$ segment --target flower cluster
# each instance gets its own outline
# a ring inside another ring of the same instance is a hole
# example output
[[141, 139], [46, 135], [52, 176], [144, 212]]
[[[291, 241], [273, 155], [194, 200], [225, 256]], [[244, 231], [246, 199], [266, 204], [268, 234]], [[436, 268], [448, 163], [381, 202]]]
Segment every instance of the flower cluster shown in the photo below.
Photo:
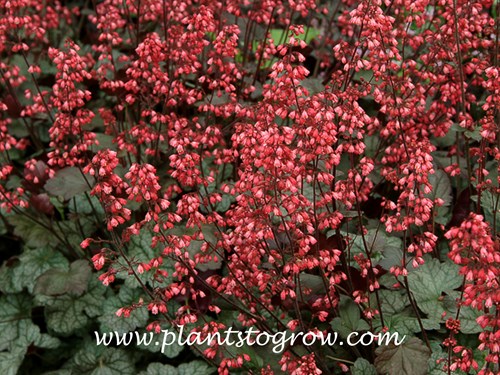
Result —
[[91, 91], [78, 89], [75, 83], [80, 83], [85, 79], [89, 79], [93, 76], [87, 71], [90, 62], [78, 55], [79, 47], [69, 40], [66, 44], [67, 52], [62, 51], [49, 47], [49, 56], [57, 67], [56, 82], [53, 87], [52, 105], [57, 111], [53, 124], [49, 131], [51, 139], [50, 145], [55, 150], [48, 153], [49, 165], [62, 167], [66, 166], [81, 165], [86, 161], [84, 154], [95, 142], [95, 133], [83, 130], [85, 126], [91, 123], [94, 115], [89, 109], [84, 108], [85, 102], [91, 99]]
[[131, 218], [131, 210], [125, 207], [127, 200], [119, 196], [128, 189], [128, 185], [114, 172], [119, 163], [116, 152], [105, 150], [97, 153], [92, 160], [92, 163], [84, 168], [83, 172], [95, 177], [97, 181], [95, 185], [92, 189], [91, 194], [96, 195], [109, 215], [107, 218], [107, 226], [108, 230], [112, 230], [119, 225], [124, 223]]
[[[484, 313], [476, 320], [485, 331], [480, 334], [479, 338], [481, 342], [479, 349], [487, 351], [486, 361], [498, 365], [500, 350], [498, 343], [500, 336], [500, 320], [498, 314], [498, 309], [500, 305], [500, 251], [499, 242], [492, 239], [490, 227], [482, 215], [471, 213], [467, 219], [462, 222], [460, 226], [451, 228], [445, 235], [450, 241], [450, 251], [448, 255], [452, 261], [461, 266], [460, 271], [465, 277], [465, 283], [463, 293], [463, 306], [470, 306]], [[462, 362], [456, 362], [452, 366], [458, 366], [464, 371], [468, 371], [470, 365], [465, 366], [466, 370], [462, 369], [464, 365], [458, 365]], [[483, 375], [491, 374], [484, 369], [479, 372]], [[458, 346], [453, 349], [455, 353], [460, 351]], [[467, 357], [471, 357], [470, 352]], [[462, 361], [464, 357], [462, 352]]]
[[[124, 318], [143, 308], [147, 329], [159, 332], [167, 325], [185, 324], [205, 336], [225, 329], [229, 318], [232, 324], [274, 332], [287, 329], [305, 332], [349, 327], [359, 331], [383, 332], [402, 327], [419, 335], [429, 350], [441, 344], [448, 349], [447, 371], [477, 371], [483, 375], [498, 367], [500, 321], [498, 211], [500, 160], [498, 129], [500, 94], [498, 1], [320, 0], [135, 1], [63, 2], [56, 0], [0, 0], [0, 218], [16, 237], [24, 231], [17, 214], [50, 231], [63, 252], [72, 258], [85, 257], [99, 273], [101, 282], [117, 291], [133, 277], [141, 289], [116, 312]], [[323, 374], [345, 369], [360, 356], [385, 360], [375, 349], [342, 348], [340, 360], [332, 362], [330, 352], [288, 345], [271, 363], [261, 363], [248, 355], [217, 345], [199, 350], [225, 374], [241, 371], [259, 373]], [[464, 282], [461, 289], [432, 291], [432, 306], [414, 288], [434, 261], [449, 266], [458, 265]], [[462, 309], [479, 310], [479, 348], [468, 348], [459, 340], [465, 326], [460, 314]], [[483, 362], [474, 349], [486, 352]], [[450, 332], [448, 339], [442, 334], [444, 325]], [[457, 306], [447, 303], [458, 295]]]

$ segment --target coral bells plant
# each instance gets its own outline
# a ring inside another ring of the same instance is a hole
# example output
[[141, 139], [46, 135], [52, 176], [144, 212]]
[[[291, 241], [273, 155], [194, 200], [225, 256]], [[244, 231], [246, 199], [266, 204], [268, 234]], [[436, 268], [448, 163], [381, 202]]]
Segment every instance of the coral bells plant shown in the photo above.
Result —
[[[498, 1], [307, 0], [225, 1], [180, 0], [64, 1], [0, 0], [0, 228], [2, 256], [0, 279], [0, 373], [47, 374], [61, 370], [75, 373], [144, 374], [168, 373], [199, 374], [468, 374], [491, 375], [500, 373], [500, 247], [499, 243], [500, 5]], [[166, 346], [140, 341], [132, 348], [132, 337], [167, 334], [180, 337]], [[208, 339], [230, 331], [252, 338], [247, 343]], [[99, 343], [99, 335], [111, 335], [105, 346]], [[383, 338], [394, 335], [401, 340], [388, 343]], [[284, 340], [287, 335], [303, 336], [301, 340]]]

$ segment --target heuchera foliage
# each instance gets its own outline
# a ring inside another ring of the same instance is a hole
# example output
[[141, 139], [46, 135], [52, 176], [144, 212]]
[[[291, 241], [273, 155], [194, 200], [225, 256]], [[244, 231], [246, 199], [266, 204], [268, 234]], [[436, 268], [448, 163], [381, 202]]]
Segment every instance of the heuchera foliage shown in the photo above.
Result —
[[[122, 320], [148, 310], [147, 329], [156, 332], [182, 324], [203, 336], [230, 328], [256, 327], [264, 332], [396, 332], [419, 338], [404, 349], [420, 354], [403, 358], [416, 374], [471, 373], [491, 375], [499, 372], [500, 334], [499, 163], [500, 89], [498, 1], [428, 0], [317, 0], [134, 0], [70, 1], [0, 0], [0, 182], [1, 217], [6, 230], [24, 241], [26, 248], [38, 247], [28, 228], [34, 225], [51, 238], [42, 242], [59, 250], [69, 260], [86, 259], [93, 263], [96, 278], [114, 291], [137, 284], [133, 299], [117, 307]], [[224, 374], [242, 372], [269, 374], [381, 373], [391, 366], [399, 374], [397, 359], [381, 347], [300, 346], [287, 345], [281, 354], [270, 354], [270, 349], [217, 346], [191, 347]], [[2, 269], [14, 272], [11, 260]]]

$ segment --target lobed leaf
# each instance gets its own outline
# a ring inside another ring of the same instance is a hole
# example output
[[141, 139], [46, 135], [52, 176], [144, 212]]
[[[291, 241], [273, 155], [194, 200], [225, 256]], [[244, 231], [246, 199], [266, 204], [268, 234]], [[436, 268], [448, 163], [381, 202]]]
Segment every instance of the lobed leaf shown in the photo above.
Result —
[[379, 374], [394, 375], [427, 375], [427, 364], [430, 357], [430, 351], [421, 340], [413, 336], [412, 338], [398, 346], [391, 344], [386, 346], [382, 346], [376, 349], [375, 354], [376, 352], [375, 366]]

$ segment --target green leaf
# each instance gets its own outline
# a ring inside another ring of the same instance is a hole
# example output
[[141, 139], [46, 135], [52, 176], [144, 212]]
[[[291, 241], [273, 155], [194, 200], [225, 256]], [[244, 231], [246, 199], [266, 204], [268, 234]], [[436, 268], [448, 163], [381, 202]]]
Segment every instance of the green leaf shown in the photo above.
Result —
[[498, 187], [498, 161], [492, 161], [494, 160], [487, 162], [486, 161], [485, 168], [488, 172], [486, 179], [491, 179], [492, 183], [492, 186], [497, 187]]
[[319, 292], [324, 292], [325, 290], [325, 285], [322, 277], [321, 276], [304, 273], [300, 273], [299, 276], [300, 284], [302, 288], [306, 288], [310, 289], [312, 294], [316, 294]]
[[57, 370], [48, 372], [44, 372], [43, 375], [74, 375], [74, 372], [68, 369], [59, 369], [61, 370]]
[[206, 363], [202, 361], [192, 361], [192, 362], [180, 364], [179, 367], [176, 368], [170, 365], [158, 363], [153, 363], [149, 364], [146, 371], [142, 371], [139, 375], [201, 375], [210, 375], [214, 373], [214, 369], [212, 368]]
[[[135, 264], [143, 262], [148, 263], [152, 259], [158, 256], [160, 251], [156, 251], [151, 247], [152, 241], [152, 235], [148, 228], [143, 228], [139, 234], [132, 237], [127, 245], [127, 254], [130, 261]], [[140, 284], [135, 277], [130, 275], [128, 269], [119, 271], [116, 275], [116, 277], [125, 281], [125, 285], [129, 288], [139, 288]], [[153, 281], [150, 274], [146, 272], [142, 274], [137, 274], [138, 278], [145, 284], [151, 285]]]
[[399, 283], [395, 276], [389, 273], [385, 273], [379, 277], [379, 284], [389, 290], [396, 290], [400, 288], [394, 288], [395, 284], [399, 285]]
[[430, 355], [430, 351], [421, 340], [413, 336], [412, 338], [398, 346], [391, 344], [386, 346], [382, 346], [376, 349], [375, 366], [379, 374], [396, 375], [427, 375], [427, 366]]
[[[183, 350], [184, 346], [179, 345], [178, 341], [176, 340], [171, 344], [163, 346], [163, 340], [170, 340], [165, 343], [170, 343], [171, 339], [163, 335], [166, 334], [162, 332], [158, 339], [155, 343], [155, 345], [146, 345], [142, 343], [139, 345], [137, 345], [138, 348], [146, 350], [153, 353], [160, 353], [163, 347], [163, 351], [162, 354], [168, 358], [174, 358], [178, 356]], [[177, 338], [177, 330], [170, 326], [166, 328], [169, 332], [175, 332]], [[189, 326], [185, 326], [184, 332], [189, 332]]]
[[56, 172], [55, 176], [47, 181], [44, 188], [48, 193], [54, 196], [62, 196], [64, 200], [68, 200], [77, 195], [90, 190], [95, 182], [95, 178], [89, 175], [83, 176], [79, 168], [75, 167], [67, 167]]
[[[2, 236], [8, 232], [8, 230], [5, 224], [5, 222], [4, 220], [0, 220], [0, 236]], [[6, 213], [4, 209], [0, 208], [0, 214], [6, 216]]]
[[[403, 255], [402, 242], [397, 243], [402, 246], [398, 247], [394, 246], [389, 246], [383, 249], [383, 257], [379, 260], [377, 264], [381, 266], [383, 269], [388, 270], [392, 267], [397, 266], [401, 266], [403, 263]], [[406, 253], [406, 259], [405, 257], [406, 264], [406, 270], [410, 271], [415, 269], [412, 262], [413, 258], [410, 254]]]
[[[382, 289], [378, 291], [378, 294], [383, 314], [386, 315], [392, 315], [398, 313], [404, 310], [404, 308], [410, 305], [410, 302], [407, 295], [405, 291], [394, 291]], [[377, 304], [376, 303], [376, 299], [374, 294], [370, 295], [373, 300], [373, 305]]]
[[[415, 316], [407, 309], [400, 313], [388, 316], [384, 316], [384, 322], [390, 332], [397, 332], [401, 336], [410, 336], [415, 334], [421, 332], [421, 328], [417, 317]], [[440, 329], [440, 321], [431, 319], [421, 318], [420, 320], [425, 331], [426, 330], [436, 330]], [[379, 317], [375, 322], [375, 326], [382, 329]]]
[[[17, 138], [22, 138], [29, 137], [29, 133], [28, 129], [25, 124], [21, 121], [24, 118], [11, 118], [11, 122], [8, 127], [9, 134]], [[10, 149], [9, 151], [9, 156], [10, 154]]]
[[220, 213], [224, 213], [225, 212], [230, 208], [231, 204], [235, 202], [235, 198], [231, 195], [227, 194], [222, 194], [222, 198], [221, 202], [218, 202], [216, 207], [215, 210]]
[[318, 203], [321, 199], [321, 191], [325, 192], [329, 190], [329, 186], [322, 182], [316, 182], [315, 188], [311, 183], [304, 180], [302, 182], [302, 187], [300, 191], [303, 196], [309, 201], [312, 206], [316, 200]]
[[68, 205], [70, 213], [75, 213], [80, 215], [84, 214], [85, 215], [93, 215], [94, 211], [96, 212], [99, 217], [104, 217], [104, 210], [102, 206], [97, 197], [89, 195], [88, 193], [82, 193], [84, 194], [79, 194], [73, 197], [73, 202]]
[[0, 373], [3, 375], [16, 375], [18, 372], [18, 370], [22, 363], [24, 359], [24, 353], [20, 353], [0, 352]]
[[448, 373], [449, 372], [443, 370], [443, 368], [446, 362], [445, 359], [447, 359], [447, 354], [443, 353], [442, 350], [436, 351], [433, 348], [433, 352], [430, 357], [428, 361], [427, 372], [428, 375], [447, 375]]
[[67, 336], [85, 327], [90, 321], [89, 317], [95, 317], [101, 314], [103, 307], [103, 301], [108, 301], [104, 295], [106, 292], [110, 292], [110, 289], [106, 288], [95, 278], [90, 278], [87, 287], [86, 293], [78, 297], [70, 294], [66, 294], [56, 297], [39, 294], [35, 296], [35, 302], [45, 307], [45, 312], [46, 322], [49, 330], [64, 336]]
[[481, 126], [477, 126], [471, 131], [467, 130], [463, 133], [469, 138], [479, 142], [480, 141], [482, 140], [481, 130]]
[[96, 138], [99, 144], [92, 147], [95, 151], [104, 150], [110, 150], [117, 151], [117, 144], [113, 142], [114, 137], [110, 135], [101, 133], [96, 133]]
[[373, 76], [374, 76], [373, 72], [370, 70], [361, 70], [359, 71], [358, 71], [354, 74], [353, 79], [357, 81], [361, 81], [361, 79], [364, 79], [365, 82], [375, 81], [374, 82], [376, 85], [376, 80], [373, 80]]
[[41, 294], [49, 296], [53, 296], [62, 295], [68, 293], [72, 295], [79, 296], [83, 294], [87, 289], [89, 280], [92, 272], [87, 260], [77, 260], [70, 265], [69, 271], [58, 269], [51, 269], [42, 274], [36, 281], [34, 292], [36, 294]]
[[70, 220], [60, 221], [57, 229], [61, 237], [65, 237], [65, 242], [69, 244], [71, 247], [77, 251], [81, 251], [80, 246], [82, 238], [90, 237], [95, 231], [96, 227], [95, 222], [88, 217], [80, 217], [77, 221], [74, 216], [70, 216]]
[[133, 310], [129, 317], [120, 316], [119, 318], [116, 313], [120, 308], [131, 305], [138, 302], [142, 296], [141, 290], [137, 289], [133, 289], [123, 285], [120, 289], [119, 294], [110, 298], [107, 298], [103, 303], [103, 313], [98, 319], [100, 326], [100, 331], [103, 333], [115, 331], [121, 334], [132, 331], [139, 327], [143, 327], [146, 325], [148, 318], [148, 311], [144, 308], [140, 308]]
[[58, 348], [60, 344], [59, 340], [47, 334], [41, 334], [39, 327], [32, 322], [31, 317], [31, 309], [32, 305], [30, 297], [24, 294], [11, 294], [0, 297], [0, 374], [17, 373], [18, 368], [22, 362], [28, 347], [32, 346], [49, 349]]
[[[13, 281], [13, 276], [15, 269], [17, 266], [19, 261], [16, 255], [7, 260], [0, 268], [0, 292], [5, 293], [19, 293], [22, 291], [22, 287]], [[1, 248], [0, 251], [1, 254]]]
[[91, 276], [89, 283], [87, 292], [80, 297], [80, 301], [85, 305], [84, 312], [90, 317], [95, 317], [101, 315], [103, 310], [103, 302], [106, 298], [105, 294], [110, 292], [110, 289], [105, 287], [97, 278]]
[[[457, 133], [461, 133], [460, 131], [454, 130], [452, 126], [446, 134], [440, 137], [435, 137], [431, 136], [431, 140], [434, 145], [438, 146], [439, 149], [447, 148], [451, 146], [456, 143], [456, 141]], [[429, 96], [426, 101], [426, 106], [427, 110], [429, 110], [433, 101], [433, 97]], [[459, 128], [462, 129], [463, 131], [463, 128]]]
[[477, 322], [478, 318], [484, 315], [482, 312], [472, 308], [469, 306], [462, 306], [460, 312], [460, 331], [465, 334], [476, 334], [480, 333], [484, 331], [481, 327]]
[[[202, 232], [204, 237], [204, 241], [198, 240], [192, 240], [188, 248], [188, 251], [192, 257], [201, 252], [201, 248], [204, 242], [207, 242], [212, 245], [212, 248], [216, 248], [217, 238], [215, 234], [217, 231], [216, 225], [202, 225]], [[198, 263], [196, 268], [201, 271], [213, 270], [221, 268], [222, 264], [219, 256], [209, 249], [207, 252], [217, 257], [217, 260], [210, 260], [205, 263]]]
[[89, 343], [72, 358], [71, 368], [73, 369], [75, 374], [84, 375], [135, 375], [136, 373], [135, 368], [130, 356], [125, 350], [101, 346], [97, 346], [93, 343]]
[[[402, 254], [402, 250], [403, 246], [400, 238], [389, 236], [383, 231], [379, 229], [369, 229], [367, 234], [364, 235], [364, 242], [362, 236], [358, 235], [352, 239], [351, 253], [351, 257], [353, 260], [354, 255], [361, 253], [365, 254], [366, 252], [364, 244], [365, 242], [368, 249], [371, 253], [371, 257], [375, 265], [379, 264], [384, 267], [388, 266], [387, 259], [391, 259], [392, 264], [392, 254]], [[347, 234], [352, 237], [352, 234]], [[358, 267], [356, 263], [353, 263]]]
[[9, 294], [0, 296], [0, 351], [7, 350], [13, 350], [19, 340], [24, 340], [26, 336], [28, 336], [30, 330], [38, 328], [31, 320], [31, 314], [32, 302], [30, 297], [25, 294]]
[[19, 257], [18, 261], [11, 265], [5, 262], [0, 269], [0, 290], [4, 292], [13, 293], [21, 292], [25, 287], [31, 294], [36, 283], [36, 278], [49, 269], [54, 268], [59, 268], [68, 269], [68, 261], [62, 254], [49, 247], [42, 247], [34, 250], [25, 248], [23, 253]]
[[[481, 194], [481, 208], [483, 209], [484, 215], [485, 220], [491, 224], [489, 225], [493, 228], [494, 218], [496, 215], [496, 226], [497, 231], [500, 230], [500, 204], [499, 195], [495, 194], [488, 190], [483, 190]], [[475, 195], [470, 198], [477, 204], [478, 197], [479, 196]]]
[[[269, 32], [275, 44], [280, 43], [282, 44], [287, 43], [291, 34], [285, 35], [285, 29], [270, 29]], [[310, 27], [305, 29], [305, 33], [300, 35], [296, 36], [296, 39], [302, 40], [308, 44], [311, 41], [320, 34], [320, 30], [315, 28]]]
[[376, 368], [369, 362], [366, 359], [362, 358], [358, 358], [351, 369], [352, 375], [377, 375]]
[[[129, 259], [134, 262], [143, 262], [147, 263], [152, 259], [159, 256], [161, 251], [152, 247], [152, 231], [146, 227], [142, 229], [139, 235], [133, 236], [127, 246]], [[116, 277], [125, 280], [125, 285], [129, 288], [141, 288], [140, 284], [135, 277], [130, 277], [128, 270], [124, 270], [117, 273]], [[174, 271], [173, 262], [168, 258], [164, 258], [164, 262], [160, 267], [160, 269], [167, 271], [169, 276], [164, 279], [165, 284], [171, 282], [171, 276]], [[146, 272], [142, 274], [137, 274], [138, 277], [144, 284], [152, 286], [154, 281], [150, 273]]]
[[301, 82], [301, 85], [309, 91], [310, 95], [313, 95], [318, 93], [324, 91], [325, 87], [322, 82], [324, 81], [318, 77], [308, 77]]
[[437, 198], [441, 198], [444, 202], [443, 207], [449, 207], [452, 202], [452, 190], [450, 180], [447, 174], [441, 169], [437, 169], [434, 174], [429, 174], [429, 181], [432, 186], [432, 191], [425, 196], [433, 200]]
[[440, 198], [444, 201], [443, 205], [435, 208], [437, 215], [436, 213], [435, 221], [440, 224], [446, 225], [449, 220], [450, 207], [452, 202], [452, 189], [449, 177], [444, 171], [440, 169], [436, 169], [435, 173], [429, 175], [429, 181], [432, 186], [432, 191], [425, 196], [434, 201], [435, 199]]
[[61, 342], [58, 338], [50, 336], [51, 335], [45, 334], [40, 334], [33, 342], [36, 347], [47, 349], [54, 349], [58, 348], [61, 344]]
[[17, 215], [12, 215], [7, 218], [10, 224], [14, 226], [14, 235], [20, 237], [29, 248], [37, 248], [57, 245], [59, 241], [56, 237], [43, 226], [22, 214], [15, 214]]
[[359, 306], [351, 299], [345, 296], [341, 296], [339, 308], [340, 317], [337, 317], [332, 320], [331, 325], [334, 331], [339, 333], [345, 339], [350, 333], [360, 331], [369, 330], [370, 328], [367, 322], [361, 318]]
[[[476, 320], [485, 313], [481, 311], [473, 308], [469, 306], [461, 306], [459, 318], [460, 322], [460, 332], [467, 334], [477, 334], [483, 331], [483, 330]], [[457, 312], [457, 298], [459, 298], [460, 294], [456, 292], [454, 296], [445, 296], [444, 301], [444, 305], [447, 309], [447, 315], [444, 319], [450, 317], [455, 317]]]
[[178, 375], [178, 372], [176, 368], [172, 366], [167, 364], [157, 363], [150, 363], [148, 366], [146, 371], [143, 371], [138, 374], [141, 375]]
[[[443, 168], [443, 169], [447, 167], [453, 163], [458, 163], [461, 167], [461, 175], [462, 177], [466, 176], [466, 171], [464, 167], [467, 165], [467, 159], [463, 156], [450, 156], [448, 151], [436, 151], [432, 152], [433, 161], [435, 162], [438, 168]], [[450, 179], [453, 188], [455, 188], [459, 191], [461, 191], [469, 185], [469, 181], [464, 181], [459, 184], [456, 178]]]
[[189, 375], [193, 374], [200, 375], [210, 375], [214, 373], [215, 369], [210, 366], [205, 362], [200, 361], [190, 361], [192, 362], [180, 364], [178, 368], [178, 375]]
[[455, 289], [461, 286], [463, 278], [458, 271], [458, 266], [450, 261], [440, 262], [439, 260], [427, 258], [424, 264], [417, 269], [408, 273], [408, 281], [410, 289], [416, 301], [418, 306], [423, 312], [427, 314], [430, 319], [441, 320], [442, 313], [447, 310], [444, 304], [443, 292], [449, 294]]
[[65, 336], [69, 335], [85, 327], [89, 321], [88, 317], [84, 312], [85, 308], [85, 304], [77, 298], [67, 295], [55, 299], [52, 303], [45, 307], [45, 312], [47, 327], [52, 331], [58, 334]]
[[137, 236], [133, 236], [130, 240], [128, 247], [128, 253], [131, 261], [148, 262], [152, 259], [158, 255], [155, 251], [151, 246], [152, 242], [152, 235], [150, 231], [146, 230], [148, 228], [144, 228]]
[[26, 326], [25, 324], [23, 328], [23, 332], [19, 332], [18, 338], [12, 341], [11, 346], [11, 352], [23, 352], [31, 345], [37, 346], [43, 348], [55, 348], [59, 347], [60, 343], [58, 339], [51, 336], [47, 334], [41, 334], [39, 327], [28, 320], [25, 320]]

